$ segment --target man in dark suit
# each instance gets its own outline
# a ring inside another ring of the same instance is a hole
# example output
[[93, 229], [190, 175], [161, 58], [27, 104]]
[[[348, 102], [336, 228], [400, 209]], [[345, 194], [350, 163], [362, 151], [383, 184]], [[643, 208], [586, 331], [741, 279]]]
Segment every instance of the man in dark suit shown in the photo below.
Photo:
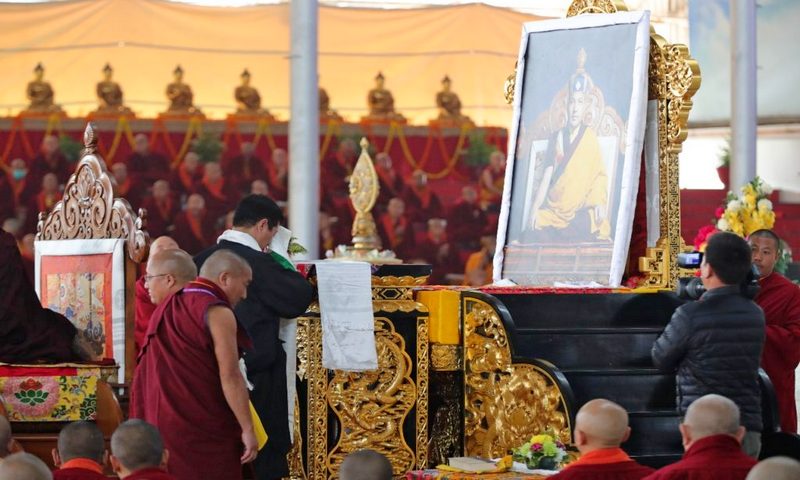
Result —
[[199, 268], [212, 253], [219, 249], [229, 249], [246, 259], [253, 270], [253, 279], [248, 288], [247, 295], [235, 308], [236, 315], [252, 339], [254, 347], [245, 354], [248, 378], [254, 385], [251, 395], [251, 399], [265, 427], [269, 441], [259, 453], [255, 462], [256, 478], [260, 480], [281, 478], [289, 475], [286, 456], [291, 446], [289, 434], [287, 397], [286, 354], [279, 338], [280, 318], [294, 318], [304, 313], [311, 301], [313, 293], [311, 285], [284, 259], [275, 253], [264, 253], [283, 220], [282, 211], [274, 201], [264, 195], [250, 195], [241, 200], [235, 211], [232, 229], [226, 231], [219, 237], [217, 245], [202, 252], [195, 257], [195, 262]]

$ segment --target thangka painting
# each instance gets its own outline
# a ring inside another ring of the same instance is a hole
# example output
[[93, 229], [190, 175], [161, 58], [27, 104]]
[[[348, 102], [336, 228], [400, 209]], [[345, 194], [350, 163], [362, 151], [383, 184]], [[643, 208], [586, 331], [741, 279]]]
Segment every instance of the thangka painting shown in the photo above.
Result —
[[43, 306], [62, 314], [71, 321], [90, 346], [97, 357], [114, 359], [123, 367], [119, 371], [124, 372], [124, 349], [125, 313], [123, 241], [116, 239], [97, 240], [61, 240], [36, 242], [36, 288]]
[[582, 15], [565, 19], [532, 22], [524, 25], [519, 55], [514, 101], [514, 115], [509, 142], [509, 153], [495, 256], [494, 281], [509, 280], [520, 285], [588, 285], [619, 286], [627, 259], [640, 174], [646, 115], [649, 43], [649, 12], [621, 12], [616, 14]]

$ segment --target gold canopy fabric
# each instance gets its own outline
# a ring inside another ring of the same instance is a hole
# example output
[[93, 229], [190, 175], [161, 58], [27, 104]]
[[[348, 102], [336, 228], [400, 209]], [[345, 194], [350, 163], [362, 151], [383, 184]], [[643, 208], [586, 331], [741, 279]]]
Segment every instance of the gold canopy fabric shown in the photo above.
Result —
[[[233, 92], [245, 67], [253, 74], [252, 85], [260, 90], [263, 105], [283, 120], [288, 120], [289, 92], [290, 4], [232, 8], [204, 7], [153, 0], [80, 0], [34, 4], [0, 4], [0, 57], [3, 70], [0, 76], [0, 115], [14, 115], [26, 106], [25, 89], [37, 61], [45, 64], [45, 78], [55, 89], [55, 100], [71, 115], [85, 115], [96, 108], [95, 86], [107, 61], [114, 67], [114, 79], [122, 85], [126, 103], [141, 117], [151, 117], [166, 109], [165, 88], [177, 63], [185, 69], [184, 81], [193, 87], [195, 103], [211, 118], [221, 118], [235, 110]], [[539, 17], [479, 4], [404, 10], [351, 9], [319, 7], [319, 81], [331, 97], [331, 107], [353, 122], [366, 113], [366, 96], [379, 69], [386, 75], [386, 87], [393, 92], [396, 109], [417, 125], [436, 117], [435, 98], [442, 76], [449, 75], [462, 102], [462, 111], [480, 125], [509, 126], [512, 109], [504, 103], [502, 92], [506, 76], [512, 72], [519, 46], [522, 23]]]

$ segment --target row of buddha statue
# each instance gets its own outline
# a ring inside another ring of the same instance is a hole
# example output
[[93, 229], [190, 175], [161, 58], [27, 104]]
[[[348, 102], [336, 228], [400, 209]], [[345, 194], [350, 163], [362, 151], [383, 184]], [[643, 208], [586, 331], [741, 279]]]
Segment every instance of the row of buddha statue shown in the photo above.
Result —
[[[183, 81], [184, 72], [179, 64], [173, 72], [173, 81], [166, 87], [166, 96], [169, 103], [166, 111], [161, 114], [162, 117], [174, 117], [202, 115], [202, 111], [194, 104], [194, 97], [191, 87]], [[406, 123], [405, 117], [395, 110], [393, 94], [385, 87], [385, 77], [380, 71], [375, 78], [375, 86], [368, 92], [367, 99], [369, 114], [361, 119], [369, 121]], [[99, 104], [93, 115], [117, 116], [122, 115], [133, 116], [132, 110], [124, 105], [122, 88], [113, 79], [113, 69], [109, 63], [102, 70], [103, 80], [97, 83], [96, 92]], [[36, 114], [62, 113], [62, 107], [54, 102], [54, 92], [50, 83], [44, 80], [44, 66], [40, 63], [34, 68], [34, 79], [28, 83], [26, 94], [30, 103], [24, 113]], [[258, 90], [251, 85], [251, 74], [246, 68], [241, 74], [241, 83], [234, 92], [237, 108], [235, 115], [244, 117], [273, 118], [269, 111], [261, 106], [261, 98]], [[458, 95], [451, 90], [451, 79], [446, 75], [441, 82], [442, 90], [436, 94], [436, 104], [439, 112], [438, 121], [444, 124], [461, 125], [466, 123], [473, 124], [469, 118], [461, 113], [461, 103]], [[322, 119], [341, 120], [341, 116], [330, 107], [330, 98], [326, 91], [319, 87], [319, 112]]]

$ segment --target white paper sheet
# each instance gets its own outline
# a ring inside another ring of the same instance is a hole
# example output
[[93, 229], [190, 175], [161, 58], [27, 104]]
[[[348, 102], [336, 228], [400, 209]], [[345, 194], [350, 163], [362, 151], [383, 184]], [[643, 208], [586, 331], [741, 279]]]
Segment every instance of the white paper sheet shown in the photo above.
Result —
[[349, 371], [375, 370], [378, 366], [374, 332], [374, 321], [371, 290], [371, 275], [370, 264], [363, 262], [323, 262], [316, 263], [320, 309], [322, 326], [322, 363], [324, 368]]

